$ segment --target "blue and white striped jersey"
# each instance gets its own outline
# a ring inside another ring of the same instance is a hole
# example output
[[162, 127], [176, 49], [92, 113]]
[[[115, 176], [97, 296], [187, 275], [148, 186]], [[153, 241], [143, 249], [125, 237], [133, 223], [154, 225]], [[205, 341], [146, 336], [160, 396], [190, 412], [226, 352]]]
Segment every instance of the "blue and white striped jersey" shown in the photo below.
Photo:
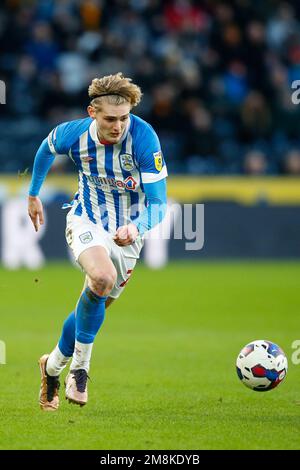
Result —
[[153, 128], [146, 122], [137, 116], [130, 114], [127, 126], [121, 139], [118, 143], [113, 145], [100, 143], [97, 134], [96, 121], [90, 118], [81, 119], [60, 124], [49, 135], [47, 140], [49, 148], [53, 156], [64, 155], [69, 155], [77, 167], [79, 174], [79, 188], [75, 198], [77, 206], [74, 213], [79, 216], [85, 214], [93, 223], [101, 223], [107, 232], [114, 233], [118, 227], [129, 223], [137, 219], [146, 206], [144, 184], [157, 182], [167, 177], [167, 168], [162, 154], [159, 140]]

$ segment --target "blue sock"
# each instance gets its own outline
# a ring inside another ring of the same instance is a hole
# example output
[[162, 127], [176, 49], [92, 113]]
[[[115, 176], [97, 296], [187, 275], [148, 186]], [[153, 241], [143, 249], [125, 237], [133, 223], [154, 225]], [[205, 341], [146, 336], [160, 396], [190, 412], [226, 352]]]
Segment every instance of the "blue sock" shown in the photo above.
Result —
[[75, 321], [76, 325], [76, 330], [75, 337], [78, 342], [87, 344], [92, 343], [104, 320], [105, 314], [105, 303], [108, 297], [99, 296], [93, 292], [88, 286], [82, 294], [78, 302], [76, 310], [76, 317]]
[[75, 312], [73, 311], [67, 318], [64, 323], [61, 337], [58, 344], [59, 348], [63, 355], [67, 357], [71, 357], [73, 355], [75, 342]]

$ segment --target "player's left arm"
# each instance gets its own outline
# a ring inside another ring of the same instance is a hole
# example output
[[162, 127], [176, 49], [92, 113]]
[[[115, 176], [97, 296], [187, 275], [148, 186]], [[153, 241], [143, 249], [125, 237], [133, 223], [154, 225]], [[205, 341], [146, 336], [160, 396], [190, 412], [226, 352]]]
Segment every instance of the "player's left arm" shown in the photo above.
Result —
[[162, 221], [166, 213], [167, 203], [167, 199], [166, 178], [164, 178], [156, 182], [148, 183], [143, 184], [146, 198], [146, 207], [139, 216], [139, 217], [129, 224], [121, 227], [117, 230], [114, 240], [119, 246], [125, 246], [134, 242], [138, 235], [143, 235], [146, 231], [150, 230]]
[[166, 177], [161, 180], [156, 182], [150, 183], [145, 183], [144, 188], [146, 199], [146, 207], [137, 219], [132, 222], [137, 227], [138, 231], [141, 236], [146, 232], [150, 230], [160, 223], [163, 219], [166, 213], [167, 203], [167, 192]]
[[167, 170], [161, 149], [158, 137], [153, 129], [150, 125], [146, 125], [143, 130], [139, 135], [139, 139], [136, 143], [136, 158], [139, 165], [146, 201], [146, 206], [138, 218], [128, 225], [123, 226], [118, 229], [114, 238], [115, 242], [121, 246], [125, 246], [134, 242], [138, 235], [144, 235], [145, 232], [151, 229], [162, 221], [166, 213], [167, 201], [166, 179], [167, 175]]

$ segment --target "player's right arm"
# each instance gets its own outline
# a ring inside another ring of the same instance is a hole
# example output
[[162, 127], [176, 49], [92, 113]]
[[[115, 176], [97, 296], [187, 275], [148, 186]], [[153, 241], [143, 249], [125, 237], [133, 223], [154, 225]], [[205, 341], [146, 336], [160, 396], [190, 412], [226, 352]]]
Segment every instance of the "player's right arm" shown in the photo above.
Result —
[[35, 157], [32, 176], [29, 192], [28, 201], [28, 213], [34, 226], [36, 233], [38, 230], [40, 225], [44, 224], [43, 204], [38, 196], [40, 189], [53, 162], [55, 157], [54, 156], [49, 148], [48, 139], [45, 139], [42, 143], [37, 152]]
[[44, 222], [43, 204], [38, 196], [42, 185], [49, 171], [56, 156], [59, 155], [66, 154], [68, 150], [65, 137], [68, 123], [63, 123], [50, 132], [49, 136], [42, 142], [36, 154], [34, 161], [32, 177], [29, 191], [28, 202], [28, 213], [37, 232], [40, 227]]
[[38, 231], [39, 227], [39, 226], [44, 224], [44, 216], [42, 203], [39, 197], [28, 196], [28, 213], [31, 219], [34, 226], [36, 232]]

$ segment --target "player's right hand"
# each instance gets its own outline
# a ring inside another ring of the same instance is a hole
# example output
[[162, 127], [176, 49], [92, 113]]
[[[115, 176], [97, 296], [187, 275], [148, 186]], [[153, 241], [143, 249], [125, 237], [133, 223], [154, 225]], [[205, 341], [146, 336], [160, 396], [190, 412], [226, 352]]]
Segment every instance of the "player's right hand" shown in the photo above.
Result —
[[39, 226], [44, 224], [44, 220], [43, 207], [42, 203], [39, 197], [35, 196], [28, 196], [28, 213], [34, 226], [36, 233], [39, 229]]

